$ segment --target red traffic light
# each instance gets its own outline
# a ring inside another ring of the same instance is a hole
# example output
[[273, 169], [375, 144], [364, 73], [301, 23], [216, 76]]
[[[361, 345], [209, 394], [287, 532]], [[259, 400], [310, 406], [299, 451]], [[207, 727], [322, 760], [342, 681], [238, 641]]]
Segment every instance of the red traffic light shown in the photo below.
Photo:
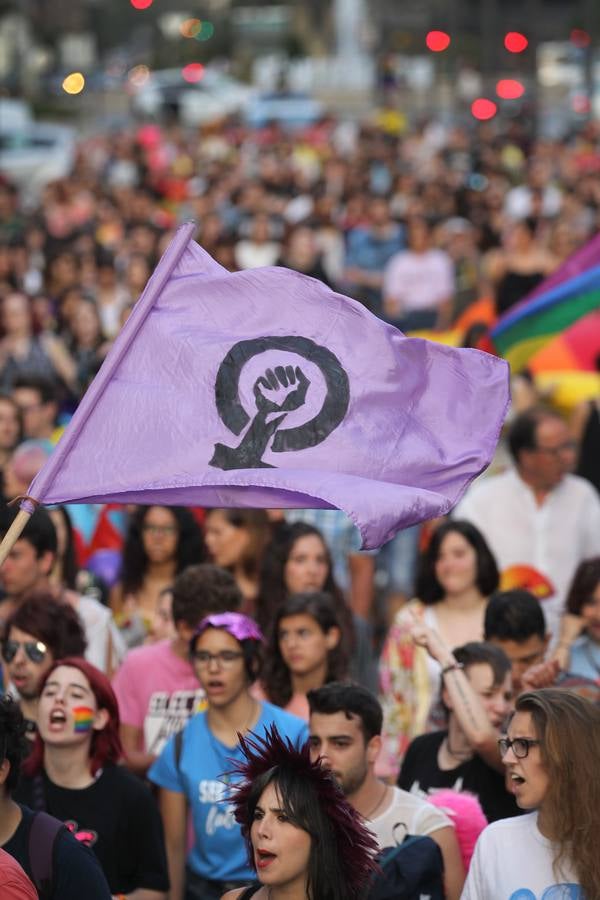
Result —
[[519, 53], [524, 51], [528, 45], [528, 39], [521, 32], [509, 32], [505, 35], [504, 42], [505, 49], [513, 53]]
[[494, 117], [497, 111], [497, 104], [490, 100], [485, 98], [479, 98], [472, 102], [471, 109], [472, 115], [477, 119], [483, 121], [488, 120]]
[[184, 66], [181, 72], [183, 79], [189, 83], [196, 83], [200, 81], [204, 74], [204, 66], [200, 63], [194, 62], [196, 63], [190, 63]]
[[434, 30], [427, 33], [425, 41], [428, 49], [433, 52], [441, 52], [447, 49], [451, 41], [450, 36], [445, 32], [437, 30]]
[[520, 81], [512, 79], [502, 79], [497, 82], [496, 89], [496, 93], [500, 98], [509, 100], [512, 99], [516, 99], [522, 96], [525, 90], [524, 86]]

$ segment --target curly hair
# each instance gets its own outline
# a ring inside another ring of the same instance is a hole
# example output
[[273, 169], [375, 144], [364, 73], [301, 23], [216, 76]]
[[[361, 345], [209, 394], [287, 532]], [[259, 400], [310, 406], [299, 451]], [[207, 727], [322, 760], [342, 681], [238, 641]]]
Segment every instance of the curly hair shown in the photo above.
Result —
[[[99, 709], [104, 709], [108, 714], [108, 720], [104, 728], [92, 732], [90, 751], [90, 771], [93, 776], [107, 765], [117, 763], [123, 754], [119, 731], [119, 711], [117, 699], [109, 680], [105, 674], [83, 658], [71, 656], [54, 662], [45, 677], [41, 686], [42, 692], [45, 684], [57, 668], [63, 666], [75, 668], [83, 674], [89, 683]], [[36, 735], [31, 753], [22, 766], [23, 772], [28, 776], [34, 776], [43, 770], [44, 744], [39, 732]]]
[[308, 741], [298, 750], [288, 738], [284, 740], [274, 724], [262, 738], [252, 733], [248, 736], [239, 735], [239, 743], [244, 759], [236, 763], [231, 775], [242, 778], [241, 782], [233, 785], [232, 790], [235, 817], [240, 826], [246, 843], [250, 865], [255, 868], [251, 831], [256, 809], [263, 792], [270, 783], [274, 785], [283, 810], [292, 824], [310, 835], [311, 845], [307, 875], [307, 893], [309, 900], [358, 900], [373, 874], [380, 870], [374, 858], [378, 850], [377, 842], [357, 812], [348, 802], [330, 772], [321, 766], [320, 761], [312, 762]]
[[30, 595], [7, 619], [4, 629], [4, 640], [8, 639], [11, 628], [17, 628], [43, 642], [51, 652], [54, 660], [67, 656], [83, 656], [86, 648], [86, 637], [77, 612], [68, 604], [57, 600], [49, 592], [37, 592]]
[[443, 599], [444, 591], [435, 574], [435, 565], [438, 559], [444, 538], [451, 533], [458, 533], [469, 543], [475, 552], [477, 564], [476, 571], [476, 585], [483, 596], [488, 597], [497, 589], [499, 582], [499, 574], [496, 562], [488, 545], [480, 531], [470, 521], [452, 520], [441, 525], [434, 533], [426, 550], [420, 559], [416, 581], [416, 595], [424, 604], [431, 605]]
[[555, 878], [567, 860], [575, 871], [585, 896], [591, 898], [600, 897], [600, 855], [598, 851], [598, 836], [600, 832], [600, 780], [598, 776], [598, 761], [600, 757], [600, 709], [589, 701], [568, 690], [547, 688], [521, 694], [516, 702], [516, 712], [530, 712], [540, 748], [541, 757], [548, 776], [548, 788], [543, 801], [544, 813], [552, 831], [552, 839], [557, 848], [554, 859]]
[[[145, 519], [152, 506], [139, 506], [132, 515], [124, 545], [120, 577], [122, 583], [123, 593], [134, 593], [141, 588], [147, 571], [148, 561], [143, 542], [143, 527]], [[178, 530], [175, 575], [190, 565], [203, 562], [207, 556], [201, 530], [194, 517], [187, 508], [175, 506], [166, 507], [174, 517]]]
[[262, 685], [270, 701], [279, 706], [285, 707], [292, 697], [292, 678], [290, 670], [284, 660], [281, 652], [279, 630], [281, 620], [289, 616], [308, 615], [313, 619], [324, 634], [335, 628], [340, 629], [340, 640], [335, 647], [327, 652], [327, 670], [324, 683], [344, 680], [348, 674], [348, 655], [341, 639], [342, 628], [332, 598], [324, 592], [294, 594], [286, 599], [276, 613], [268, 639], [263, 670]]
[[256, 619], [269, 640], [275, 617], [289, 594], [285, 579], [285, 568], [297, 541], [303, 537], [314, 536], [322, 543], [327, 563], [327, 575], [320, 591], [329, 595], [333, 601], [342, 631], [342, 642], [349, 657], [355, 645], [355, 634], [352, 614], [341, 590], [334, 580], [332, 563], [328, 547], [321, 532], [313, 526], [302, 522], [278, 524], [272, 540], [265, 550], [260, 573], [259, 600], [257, 604]]
[[28, 753], [28, 742], [26, 736], [26, 726], [24, 717], [16, 700], [8, 695], [0, 697], [0, 764], [6, 759], [9, 763], [10, 768], [5, 783], [5, 789], [10, 796], [17, 787], [22, 761]]
[[592, 595], [600, 583], [600, 556], [581, 561], [576, 571], [568, 593], [566, 606], [569, 613], [580, 616], [582, 607], [591, 602]]
[[204, 616], [214, 613], [239, 610], [243, 600], [240, 590], [231, 572], [209, 563], [202, 563], [197, 565], [189, 566], [179, 573], [173, 582], [172, 589], [173, 600], [172, 607], [172, 615], [174, 622], [183, 621], [192, 628], [196, 628], [199, 622]]

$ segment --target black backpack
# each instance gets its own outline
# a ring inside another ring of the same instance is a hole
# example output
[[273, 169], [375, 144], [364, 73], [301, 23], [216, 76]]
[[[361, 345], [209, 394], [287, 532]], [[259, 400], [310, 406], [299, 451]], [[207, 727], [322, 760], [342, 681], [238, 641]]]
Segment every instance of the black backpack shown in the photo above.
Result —
[[443, 880], [444, 866], [440, 848], [434, 840], [426, 836], [407, 836], [401, 844], [383, 850], [379, 856], [378, 861], [382, 871], [374, 879], [367, 894], [367, 900], [444, 900], [445, 895]]
[[29, 860], [32, 880], [41, 900], [47, 900], [53, 896], [53, 858], [56, 841], [60, 833], [67, 830], [63, 823], [43, 811], [37, 811], [33, 817], [30, 828], [28, 844]]

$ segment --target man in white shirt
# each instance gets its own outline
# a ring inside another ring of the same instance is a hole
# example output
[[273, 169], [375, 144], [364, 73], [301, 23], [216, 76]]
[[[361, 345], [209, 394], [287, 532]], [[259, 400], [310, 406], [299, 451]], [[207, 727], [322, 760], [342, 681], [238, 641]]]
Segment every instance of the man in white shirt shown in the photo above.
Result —
[[308, 693], [310, 712], [309, 724], [311, 756], [315, 760], [320, 757], [333, 774], [350, 803], [364, 817], [382, 849], [400, 844], [407, 835], [427, 835], [439, 845], [444, 859], [444, 880], [447, 900], [457, 900], [461, 892], [465, 875], [455, 831], [448, 817], [440, 810], [422, 798], [380, 781], [374, 774], [375, 762], [381, 747], [382, 709], [376, 697], [364, 687], [349, 683], [331, 683]]
[[404, 331], [424, 328], [445, 327], [448, 323], [455, 286], [453, 264], [447, 252], [432, 247], [430, 229], [426, 221], [421, 218], [414, 218], [409, 222], [407, 231], [408, 249], [399, 252], [392, 257], [386, 267], [383, 280], [384, 312], [386, 317], [394, 322]]
[[[509, 447], [515, 468], [475, 483], [454, 511], [454, 518], [469, 520], [480, 529], [494, 554], [501, 572], [516, 566], [528, 566], [552, 584], [553, 593], [542, 604], [549, 632], [556, 643], [568, 586], [580, 561], [600, 554], [600, 500], [590, 483], [569, 473], [575, 464], [576, 449], [566, 425], [557, 413], [544, 409], [532, 409], [515, 418], [509, 434]], [[524, 582], [520, 587], [530, 587]]]

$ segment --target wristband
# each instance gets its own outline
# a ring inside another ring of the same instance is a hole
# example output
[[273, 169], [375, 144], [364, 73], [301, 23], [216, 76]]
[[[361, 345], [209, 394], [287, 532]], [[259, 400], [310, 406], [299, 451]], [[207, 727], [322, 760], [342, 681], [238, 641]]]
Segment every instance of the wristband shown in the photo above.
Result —
[[442, 668], [441, 675], [444, 676], [449, 672], [455, 670], [461, 670], [464, 668], [463, 664], [456, 661], [454, 661]]

